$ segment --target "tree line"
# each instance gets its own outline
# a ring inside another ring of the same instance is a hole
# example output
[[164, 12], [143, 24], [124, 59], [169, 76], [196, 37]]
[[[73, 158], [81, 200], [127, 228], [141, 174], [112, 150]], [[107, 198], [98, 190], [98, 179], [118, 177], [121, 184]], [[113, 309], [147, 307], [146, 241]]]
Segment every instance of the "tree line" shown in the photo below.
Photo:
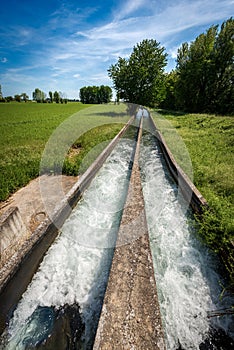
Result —
[[[52, 102], [59, 103], [67, 103], [68, 100], [65, 93], [60, 92], [56, 91], [55, 92], [49, 91], [49, 97], [47, 97], [46, 93], [41, 90], [37, 88], [33, 91], [32, 95], [32, 99], [38, 103], [54, 103]], [[26, 102], [29, 100], [29, 96], [25, 93], [17, 94], [13, 96], [8, 96], [4, 97], [3, 98], [1, 84], [0, 87], [0, 102], [9, 102], [14, 101], [19, 102], [23, 101]]]
[[233, 60], [234, 54], [234, 20], [231, 18], [221, 24], [220, 32], [218, 25], [212, 26], [204, 33], [200, 35], [190, 44], [186, 42], [182, 44], [178, 51], [175, 70], [168, 73], [163, 72], [167, 62], [167, 55], [164, 48], [156, 40], [152, 40], [145, 39], [134, 47], [129, 59], [123, 58], [119, 58], [116, 64], [110, 66], [108, 70], [108, 75], [112, 80], [117, 93], [117, 99], [122, 99], [126, 101], [151, 107], [158, 107], [176, 110], [181, 110], [193, 112], [207, 112], [225, 114], [233, 114], [234, 110], [234, 64]]
[[100, 85], [102, 86], [85, 86], [80, 89], [80, 101], [85, 104], [96, 104], [107, 103], [111, 101], [112, 95], [112, 89], [108, 86]]
[[68, 100], [67, 99], [66, 94], [61, 92], [55, 91], [56, 92], [49, 91], [49, 96], [50, 97], [46, 98], [46, 93], [45, 93], [38, 88], [36, 88], [32, 95], [33, 96], [33, 100], [37, 102], [38, 103], [42, 103], [47, 102], [51, 103], [55, 102], [56, 103], [67, 103]]

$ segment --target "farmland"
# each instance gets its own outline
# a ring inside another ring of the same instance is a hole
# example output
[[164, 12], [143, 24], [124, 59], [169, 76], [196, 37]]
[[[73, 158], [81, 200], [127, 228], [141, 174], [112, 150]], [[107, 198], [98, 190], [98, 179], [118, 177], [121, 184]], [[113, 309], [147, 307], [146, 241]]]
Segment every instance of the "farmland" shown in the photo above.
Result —
[[[84, 157], [89, 150], [97, 144], [104, 141], [112, 138], [122, 126], [121, 122], [128, 120], [124, 115], [125, 106], [98, 106], [92, 107], [78, 103], [58, 104], [39, 104], [38, 103], [14, 103], [0, 104], [0, 132], [1, 136], [0, 141], [0, 201], [4, 201], [14, 192], [25, 185], [32, 179], [39, 175], [41, 158], [45, 147], [52, 134], [62, 125], [66, 128], [69, 126], [71, 130], [73, 139], [77, 134], [77, 138], [82, 136], [81, 145], [82, 151], [80, 157]], [[79, 170], [74, 170], [73, 161], [70, 156], [65, 162], [64, 173], [73, 174]], [[107, 124], [119, 124], [114, 129], [107, 127]], [[113, 110], [116, 111], [115, 118], [109, 116], [111, 112], [113, 116]], [[89, 137], [86, 132], [91, 132]], [[82, 162], [79, 158], [77, 162]], [[102, 131], [98, 128], [101, 127]], [[86, 152], [82, 149], [85, 148]]]

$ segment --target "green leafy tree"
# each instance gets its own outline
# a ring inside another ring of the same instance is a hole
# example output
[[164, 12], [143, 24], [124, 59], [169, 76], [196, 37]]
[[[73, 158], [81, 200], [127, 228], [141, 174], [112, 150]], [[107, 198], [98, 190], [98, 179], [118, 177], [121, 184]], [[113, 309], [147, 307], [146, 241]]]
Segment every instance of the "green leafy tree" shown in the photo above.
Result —
[[173, 70], [169, 73], [165, 73], [165, 79], [164, 77], [165, 87], [165, 97], [163, 101], [161, 102], [160, 106], [161, 108], [175, 110], [176, 108], [176, 86], [178, 78], [178, 75], [176, 71], [174, 70]]
[[29, 97], [26, 93], [22, 93], [21, 95], [21, 99], [25, 102], [27, 102], [29, 98]]
[[12, 96], [8, 96], [5, 98], [7, 102], [13, 101], [13, 97]]
[[60, 101], [60, 96], [58, 91], [55, 91], [54, 94], [54, 101], [57, 103], [61, 102]]
[[226, 114], [233, 113], [234, 109], [234, 64], [233, 60], [234, 54], [234, 20], [231, 18], [222, 24], [220, 32], [218, 32], [218, 26], [212, 26], [204, 33], [198, 36], [191, 44], [183, 43], [181, 47], [178, 51], [176, 72], [178, 77], [175, 88], [176, 105], [177, 109], [182, 109], [194, 112], [208, 112]]
[[179, 74], [179, 78], [177, 84], [177, 100], [179, 107], [195, 112], [200, 111], [204, 111], [208, 109], [209, 99], [208, 83], [211, 72], [211, 58], [215, 40], [217, 33], [217, 26], [212, 26], [207, 32], [200, 35], [189, 45], [185, 42], [178, 51], [177, 62], [177, 71]]
[[15, 97], [14, 98], [16, 102], [21, 102], [21, 95], [17, 94], [13, 96]]
[[165, 98], [164, 73], [164, 68], [166, 65], [166, 60], [167, 54], [163, 52], [165, 50], [156, 40], [150, 39], [145, 39], [134, 47], [129, 59], [120, 58], [116, 64], [110, 66], [108, 73], [114, 84], [118, 98], [121, 98], [131, 103], [135, 103], [150, 106], [156, 106]]
[[45, 99], [46, 98], [46, 94], [38, 88], [36, 88], [32, 95], [33, 95], [33, 100], [34, 100], [39, 103], [43, 102]]
[[234, 19], [230, 18], [222, 24], [220, 32], [214, 45], [213, 56], [213, 63], [212, 72], [213, 70], [212, 80], [210, 88], [213, 93], [212, 98], [212, 111], [214, 111], [222, 114], [227, 113], [233, 113], [234, 111], [234, 47]]
[[106, 103], [110, 102], [110, 101], [112, 97], [112, 89], [108, 86], [101, 85], [100, 87], [96, 86], [85, 86], [80, 89], [80, 99], [82, 103], [87, 104], [97, 104]]
[[49, 91], [49, 94], [50, 102], [53, 103], [53, 92], [51, 91]]

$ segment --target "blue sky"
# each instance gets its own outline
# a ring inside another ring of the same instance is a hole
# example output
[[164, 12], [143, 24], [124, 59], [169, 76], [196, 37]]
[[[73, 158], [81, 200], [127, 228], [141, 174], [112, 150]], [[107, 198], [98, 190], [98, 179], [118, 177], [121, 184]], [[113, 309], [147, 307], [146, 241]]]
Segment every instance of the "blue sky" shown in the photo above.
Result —
[[234, 11], [234, 0], [125, 0], [115, 1], [105, 0], [101, 1], [71, 0], [42, 0], [38, 1], [26, 0], [7, 0], [2, 4], [0, 14], [0, 82], [4, 96], [19, 94], [25, 92], [32, 98], [32, 92], [37, 87], [46, 92], [58, 90], [66, 94], [68, 98], [79, 98], [79, 88], [86, 85], [113, 85], [107, 74], [108, 67], [116, 62], [119, 56], [126, 57], [130, 54], [134, 45], [145, 39], [155, 39], [164, 46], [168, 55], [168, 64], [166, 70], [169, 71], [174, 68], [177, 50], [183, 41], [190, 42], [214, 24], [220, 24], [232, 16]]

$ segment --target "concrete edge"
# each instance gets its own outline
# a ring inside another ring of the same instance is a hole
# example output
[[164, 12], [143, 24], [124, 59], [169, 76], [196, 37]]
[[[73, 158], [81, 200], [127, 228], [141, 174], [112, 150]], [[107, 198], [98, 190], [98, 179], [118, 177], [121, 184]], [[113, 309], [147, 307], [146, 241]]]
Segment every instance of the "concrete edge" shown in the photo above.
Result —
[[61, 227], [70, 214], [72, 210], [79, 200], [83, 193], [114, 148], [121, 137], [132, 123], [135, 117], [131, 117], [129, 121], [124, 126], [120, 131], [101, 153], [83, 175], [79, 179], [77, 182], [66, 195], [59, 205], [55, 209], [51, 217], [42, 222], [40, 225], [24, 243], [19, 250], [7, 262], [0, 271], [0, 335], [5, 328], [6, 325], [23, 293], [26, 289], [38, 267], [42, 260], [44, 255], [56, 237]]
[[174, 179], [177, 183], [185, 199], [196, 213], [200, 214], [203, 212], [204, 208], [208, 208], [208, 204], [206, 200], [186, 174], [181, 168], [176, 161], [174, 157], [166, 143], [165, 139], [157, 127], [155, 122], [152, 117], [150, 113], [149, 114], [151, 123], [154, 129], [155, 135], [158, 140], [166, 162], [169, 169]]

